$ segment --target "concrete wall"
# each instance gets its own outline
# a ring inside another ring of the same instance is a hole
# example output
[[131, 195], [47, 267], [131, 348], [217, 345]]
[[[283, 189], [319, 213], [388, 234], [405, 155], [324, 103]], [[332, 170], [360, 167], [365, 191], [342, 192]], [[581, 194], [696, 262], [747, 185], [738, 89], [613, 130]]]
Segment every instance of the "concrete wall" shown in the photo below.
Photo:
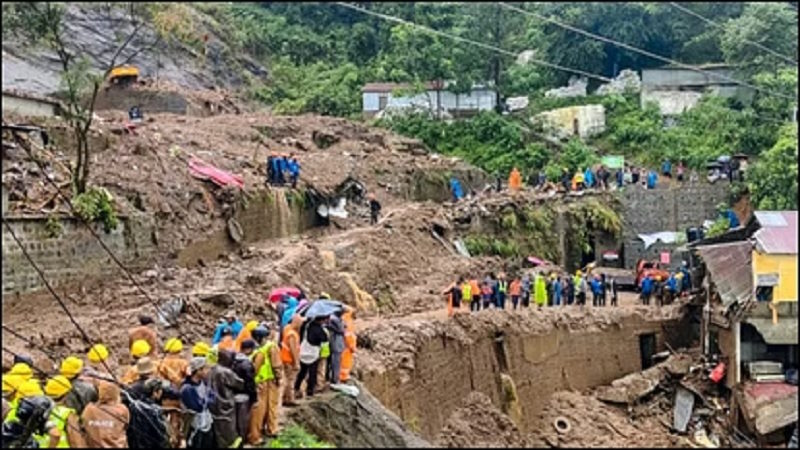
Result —
[[575, 126], [576, 122], [578, 135], [582, 138], [590, 137], [601, 133], [605, 131], [605, 108], [601, 105], [584, 105], [556, 109], [538, 114], [536, 118], [542, 121], [545, 125], [545, 129], [549, 135], [558, 138], [565, 138], [575, 135]]
[[656, 68], [642, 70], [642, 85], [644, 89], [671, 87], [724, 85], [731, 84], [730, 82], [717, 76], [709, 75], [709, 73], [727, 77], [733, 77], [733, 70], [728, 68], [710, 68], [704, 69], [705, 73], [679, 68]]
[[[642, 241], [636, 235], [640, 233], [646, 234], [664, 231], [672, 231], [685, 232], [686, 228], [702, 225], [704, 220], [712, 220], [717, 216], [716, 205], [728, 200], [730, 184], [726, 183], [709, 184], [704, 182], [691, 183], [685, 182], [674, 188], [646, 190], [636, 186], [628, 186], [618, 195], [622, 204], [623, 228], [623, 245], [624, 263], [626, 268], [633, 268], [638, 259], [657, 257], [661, 251], [671, 251], [679, 245], [668, 245], [658, 242], [646, 250]], [[679, 255], [673, 252], [673, 259]]]
[[[656, 338], [656, 352], [665, 350], [665, 339], [673, 346], [680, 345], [680, 320], [647, 321], [632, 315], [601, 329], [573, 330], [542, 326], [546, 331], [513, 332], [498, 322], [494, 332], [471, 327], [464, 322], [464, 330], [449, 330], [432, 335], [425, 331], [417, 341], [410, 359], [403, 358], [402, 366], [384, 371], [364, 371], [359, 375], [371, 393], [407, 423], [416, 423], [423, 438], [433, 439], [448, 418], [470, 392], [479, 391], [490, 397], [495, 405], [502, 405], [499, 375], [502, 371], [499, 361], [504, 358], [508, 363], [507, 372], [514, 381], [522, 410], [520, 428], [524, 431], [530, 431], [553, 392], [568, 389], [580, 390], [606, 384], [625, 375], [642, 369], [638, 336], [653, 333]], [[496, 332], [504, 333], [502, 346], [505, 357], [498, 354], [498, 344], [495, 339]], [[470, 337], [469, 343], [455, 337], [465, 330]]]
[[[148, 113], [157, 113], [190, 114], [190, 105], [186, 98], [180, 94], [175, 92], [158, 92], [145, 90], [129, 89], [117, 87], [110, 87], [99, 92], [96, 102], [96, 110], [118, 110], [127, 111], [134, 106], [139, 106], [146, 119]], [[204, 115], [202, 114], [191, 114], [194, 115]]]
[[[316, 213], [316, 206], [304, 198], [302, 193], [287, 197], [287, 191], [280, 189], [267, 192], [262, 192], [250, 199], [246, 207], [241, 208], [233, 215], [243, 231], [243, 243], [250, 243], [268, 239], [285, 237], [305, 231], [317, 225], [320, 219]], [[211, 261], [224, 254], [237, 248], [237, 244], [231, 239], [226, 228], [222, 228], [210, 235], [189, 244], [178, 253], [178, 264], [185, 266], [195, 266], [200, 260]]]
[[56, 116], [59, 110], [58, 106], [55, 104], [37, 100], [25, 98], [3, 93], [2, 96], [2, 108], [3, 114], [15, 114], [36, 117], [40, 116], [49, 117]]
[[[46, 217], [5, 217], [33, 260], [42, 269], [51, 286], [89, 280], [96, 277], [121, 274], [120, 269], [86, 228], [79, 220], [67, 217], [59, 219], [62, 229], [61, 234], [54, 238], [48, 235]], [[141, 268], [156, 250], [153, 240], [153, 225], [146, 217], [121, 218], [118, 228], [110, 233], [103, 232], [102, 225], [96, 225], [96, 231], [106, 245], [128, 269]], [[3, 227], [2, 244], [2, 282], [3, 296], [43, 289], [44, 285], [39, 277], [5, 227]]]

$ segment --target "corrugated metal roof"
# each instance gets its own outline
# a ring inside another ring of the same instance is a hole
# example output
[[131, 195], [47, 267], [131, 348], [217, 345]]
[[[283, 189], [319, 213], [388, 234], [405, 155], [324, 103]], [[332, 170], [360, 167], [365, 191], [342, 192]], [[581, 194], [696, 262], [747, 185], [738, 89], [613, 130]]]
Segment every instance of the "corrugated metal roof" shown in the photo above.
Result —
[[760, 252], [771, 254], [797, 254], [798, 247], [797, 234], [797, 211], [756, 211], [754, 214], [761, 227], [754, 235], [757, 247]]
[[697, 251], [704, 262], [708, 273], [719, 294], [725, 309], [736, 303], [743, 303], [753, 298], [753, 277], [751, 265], [752, 244], [748, 241], [710, 245], [697, 247]]

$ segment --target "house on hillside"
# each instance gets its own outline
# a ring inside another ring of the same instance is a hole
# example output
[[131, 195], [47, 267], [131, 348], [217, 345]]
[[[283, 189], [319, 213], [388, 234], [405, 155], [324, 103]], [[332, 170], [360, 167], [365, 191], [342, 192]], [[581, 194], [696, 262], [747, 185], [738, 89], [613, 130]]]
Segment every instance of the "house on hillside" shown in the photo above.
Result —
[[2, 114], [12, 114], [35, 117], [51, 117], [60, 115], [61, 111], [61, 106], [60, 102], [54, 99], [16, 90], [4, 89], [2, 92]]
[[731, 240], [709, 243], [700, 241], [695, 249], [705, 268], [704, 286], [708, 295], [703, 320], [703, 350], [709, 358], [718, 357], [726, 366], [725, 386], [732, 390], [735, 408], [731, 408], [733, 424], [741, 424], [757, 436], [761, 444], [785, 442], [788, 427], [797, 422], [798, 317], [797, 304], [797, 211], [756, 211], [748, 225], [731, 235]]
[[752, 89], [733, 83], [730, 79], [735, 78], [734, 67], [724, 64], [706, 64], [695, 67], [702, 69], [704, 73], [672, 65], [656, 68], [642, 70], [642, 86], [640, 98], [642, 107], [649, 102], [656, 102], [663, 116], [676, 116], [694, 107], [703, 95], [707, 94], [730, 98], [736, 98], [745, 103], [752, 100], [753, 93]]
[[492, 88], [482, 85], [475, 85], [469, 93], [457, 94], [448, 90], [449, 82], [431, 82], [425, 83], [423, 92], [411, 94], [407, 93], [412, 85], [401, 83], [368, 83], [362, 87], [362, 111], [365, 117], [373, 117], [389, 110], [402, 110], [412, 109], [428, 111], [435, 117], [446, 118], [471, 116], [481, 111], [490, 111], [496, 107], [496, 91]]

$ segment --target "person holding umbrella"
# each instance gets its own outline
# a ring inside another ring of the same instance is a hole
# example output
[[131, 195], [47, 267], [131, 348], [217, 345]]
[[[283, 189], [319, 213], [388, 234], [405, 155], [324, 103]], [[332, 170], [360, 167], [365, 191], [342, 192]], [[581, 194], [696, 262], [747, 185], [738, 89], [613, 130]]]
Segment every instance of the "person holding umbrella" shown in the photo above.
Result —
[[294, 384], [295, 396], [299, 398], [302, 397], [300, 389], [307, 375], [306, 394], [309, 397], [313, 396], [316, 388], [318, 366], [320, 359], [320, 348], [324, 342], [328, 342], [328, 338], [323, 328], [323, 324], [327, 316], [320, 314], [312, 314], [311, 310], [319, 301], [313, 303], [306, 312], [306, 316], [307, 320], [301, 328], [300, 337], [300, 370]]

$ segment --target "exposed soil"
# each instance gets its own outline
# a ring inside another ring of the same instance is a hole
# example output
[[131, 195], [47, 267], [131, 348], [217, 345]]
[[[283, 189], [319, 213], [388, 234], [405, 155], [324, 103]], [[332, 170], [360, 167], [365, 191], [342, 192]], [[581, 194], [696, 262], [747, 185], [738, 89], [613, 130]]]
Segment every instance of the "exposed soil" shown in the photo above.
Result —
[[455, 411], [448, 420], [436, 442], [438, 446], [449, 448], [492, 448], [531, 447], [532, 443], [517, 427], [510, 418], [493, 405], [490, 399], [484, 394], [477, 392], [473, 392], [463, 401], [463, 406]]

